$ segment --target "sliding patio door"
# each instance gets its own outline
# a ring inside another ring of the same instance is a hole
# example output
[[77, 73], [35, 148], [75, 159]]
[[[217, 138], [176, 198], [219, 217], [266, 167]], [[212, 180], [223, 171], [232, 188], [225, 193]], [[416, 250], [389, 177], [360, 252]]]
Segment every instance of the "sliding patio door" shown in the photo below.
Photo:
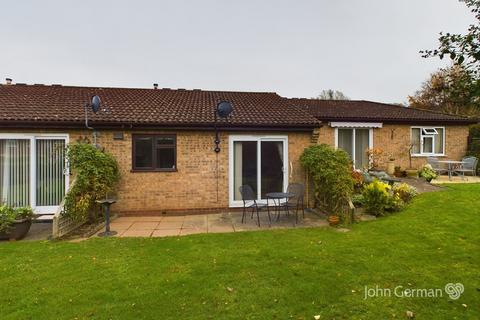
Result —
[[30, 204], [31, 177], [30, 170], [30, 140], [22, 139], [0, 139], [0, 204], [5, 204], [16, 207], [29, 206]]
[[16, 207], [27, 206], [33, 207], [36, 213], [53, 214], [63, 199], [68, 185], [68, 175], [65, 162], [65, 150], [68, 138], [66, 135], [47, 136], [43, 135], [11, 134], [0, 134], [0, 202]]
[[55, 209], [61, 202], [65, 195], [65, 146], [65, 140], [61, 139], [36, 139], [36, 207], [38, 211], [47, 212], [55, 211]]
[[367, 153], [368, 149], [372, 148], [371, 143], [371, 129], [367, 128], [338, 128], [336, 136], [337, 136], [337, 147], [342, 149], [347, 152], [354, 163], [355, 168], [359, 169], [368, 168], [369, 164], [369, 161]]
[[286, 190], [286, 186], [288, 182], [287, 175], [287, 137], [242, 136], [230, 136], [230, 157], [229, 161], [230, 171], [230, 206], [237, 206], [242, 205], [242, 199], [238, 188], [243, 185], [248, 185], [253, 189], [254, 193], [259, 201], [266, 201], [266, 194], [270, 192], [281, 192]]

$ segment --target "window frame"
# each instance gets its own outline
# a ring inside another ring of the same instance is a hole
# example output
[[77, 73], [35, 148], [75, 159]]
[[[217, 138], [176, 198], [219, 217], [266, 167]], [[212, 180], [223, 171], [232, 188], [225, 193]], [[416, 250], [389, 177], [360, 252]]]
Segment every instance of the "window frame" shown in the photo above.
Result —
[[[29, 170], [30, 174], [30, 191], [29, 189], [30, 206], [35, 213], [44, 215], [38, 220], [46, 220], [51, 219], [60, 206], [37, 206], [37, 195], [36, 191], [37, 187], [37, 183], [36, 179], [37, 175], [37, 156], [36, 145], [38, 140], [65, 140], [65, 146], [68, 147], [70, 141], [70, 137], [68, 133], [44, 133], [26, 132], [24, 133], [0, 133], [0, 139], [29, 140], [30, 142], [30, 166]], [[64, 173], [65, 177], [65, 195], [68, 193], [70, 185], [69, 163], [67, 157], [65, 157], [65, 169]]]
[[[176, 134], [132, 134], [132, 167], [131, 172], [177, 172], [177, 139]], [[135, 159], [136, 143], [137, 138], [153, 138], [152, 149], [152, 166], [140, 168], [136, 167]], [[174, 168], [156, 168], [155, 165], [157, 162], [157, 149], [168, 149], [173, 147], [174, 155]], [[160, 147], [157, 146], [157, 138], [173, 138], [173, 145], [168, 145]]]
[[[369, 131], [369, 147], [367, 148], [371, 149], [374, 148], [373, 131], [374, 127], [352, 126], [350, 127], [335, 127], [334, 137], [335, 141], [335, 149], [339, 149], [339, 135], [338, 130], [341, 129], [347, 129], [352, 130], [352, 155], [351, 160], [354, 168], [359, 169], [363, 169], [361, 168], [357, 168], [355, 164], [355, 159], [356, 147], [355, 143], [356, 137], [356, 130], [359, 129], [368, 129]], [[369, 166], [371, 165], [370, 158], [369, 160]], [[348, 153], [345, 149], [344, 151]]]
[[[283, 170], [283, 191], [286, 191], [290, 180], [289, 171], [292, 170], [288, 155], [289, 149], [289, 144], [288, 135], [229, 135], [229, 147], [228, 145], [229, 152], [228, 158], [229, 200], [229, 207], [234, 208], [239, 207], [243, 207], [243, 200], [235, 200], [234, 171], [235, 164], [234, 163], [234, 146], [235, 142], [253, 141], [257, 143], [257, 198], [257, 203], [262, 204], [267, 204], [267, 199], [262, 199], [261, 196], [261, 142], [282, 142], [283, 146], [284, 165]], [[270, 205], [273, 203], [270, 200]]]
[[[412, 156], [417, 157], [440, 156], [446, 156], [445, 150], [446, 146], [446, 128], [443, 126], [411, 126], [410, 131], [410, 143], [412, 143], [413, 133], [413, 129], [420, 129], [420, 153], [412, 153]], [[436, 153], [435, 150], [436, 140], [439, 134], [437, 129], [442, 129], [442, 153]], [[424, 138], [432, 138], [432, 153], [424, 152]], [[425, 129], [430, 130], [435, 130], [436, 134], [425, 134]]]

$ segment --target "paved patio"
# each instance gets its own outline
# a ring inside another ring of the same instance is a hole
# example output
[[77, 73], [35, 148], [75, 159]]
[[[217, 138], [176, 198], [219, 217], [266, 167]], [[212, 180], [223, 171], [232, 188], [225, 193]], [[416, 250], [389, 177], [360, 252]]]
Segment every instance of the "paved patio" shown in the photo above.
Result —
[[260, 212], [260, 228], [256, 223], [256, 215], [252, 220], [249, 215], [246, 221], [243, 225], [241, 222], [242, 212], [232, 212], [216, 214], [208, 214], [177, 216], [157, 216], [119, 217], [111, 222], [111, 230], [119, 233], [115, 236], [124, 237], [154, 237], [177, 236], [204, 233], [222, 233], [260, 230], [284, 228], [303, 228], [328, 226], [326, 220], [311, 211], [306, 211], [304, 219], [299, 212], [299, 223], [295, 225], [295, 215], [291, 213], [288, 217], [284, 212], [281, 213], [280, 220], [276, 222], [276, 218], [272, 213], [272, 223], [269, 227], [267, 212]]
[[476, 176], [465, 176], [463, 180], [461, 176], [452, 176], [451, 180], [449, 180], [448, 176], [444, 175], [440, 175], [435, 179], [430, 182], [433, 184], [448, 184], [469, 183], [480, 183], [480, 177]]

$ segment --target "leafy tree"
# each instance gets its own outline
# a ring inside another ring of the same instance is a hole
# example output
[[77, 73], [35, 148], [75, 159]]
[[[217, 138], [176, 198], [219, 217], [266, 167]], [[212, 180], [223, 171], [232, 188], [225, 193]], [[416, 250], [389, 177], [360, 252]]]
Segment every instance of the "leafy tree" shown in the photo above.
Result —
[[316, 97], [316, 99], [325, 100], [349, 100], [349, 99], [343, 92], [336, 90], [329, 89], [325, 90], [321, 90], [323, 91]]
[[475, 23], [470, 25], [466, 34], [462, 34], [440, 33], [439, 41], [440, 43], [438, 48], [433, 50], [427, 50], [421, 51], [424, 57], [429, 57], [436, 56], [442, 59], [446, 56], [450, 58], [455, 64], [464, 64], [468, 70], [478, 74], [480, 67], [480, 0], [459, 0], [465, 3], [466, 5], [474, 15], [476, 20]]
[[[453, 108], [454, 113], [473, 114], [480, 115], [480, 12], [480, 0], [460, 0], [468, 7], [475, 17], [475, 22], [470, 24], [465, 34], [456, 34], [440, 32], [439, 41], [439, 45], [437, 49], [420, 51], [423, 57], [437, 57], [441, 59], [448, 57], [455, 65], [464, 68], [458, 73], [449, 73], [441, 70], [432, 80], [440, 82], [440, 86], [446, 87], [441, 90], [431, 90], [431, 92], [443, 93], [437, 99], [441, 101], [447, 100], [448, 107], [442, 106], [441, 110], [445, 108], [450, 111]], [[466, 108], [461, 107], [461, 103], [466, 103]], [[421, 102], [417, 105], [424, 105]], [[425, 91], [425, 87], [420, 91]]]
[[456, 64], [448, 68], [443, 68], [436, 72], [432, 73], [429, 79], [423, 83], [421, 89], [413, 95], [408, 97], [409, 103], [411, 107], [422, 109], [428, 109], [452, 114], [463, 115], [480, 115], [480, 100], [478, 97], [475, 86], [476, 80], [472, 73], [467, 70], [461, 65]]

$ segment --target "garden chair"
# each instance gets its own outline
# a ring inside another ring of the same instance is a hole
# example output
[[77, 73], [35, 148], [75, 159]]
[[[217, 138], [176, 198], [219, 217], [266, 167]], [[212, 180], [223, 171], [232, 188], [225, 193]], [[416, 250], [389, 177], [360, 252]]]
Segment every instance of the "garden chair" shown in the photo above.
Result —
[[247, 209], [252, 208], [251, 219], [256, 211], [257, 216], [258, 226], [260, 227], [259, 211], [267, 207], [267, 211], [270, 224], [271, 224], [271, 220], [270, 213], [266, 204], [262, 204], [257, 202], [256, 198], [257, 198], [252, 188], [248, 185], [243, 185], [239, 187], [239, 191], [241, 195], [243, 203], [242, 223], [244, 223], [246, 215]]
[[427, 160], [427, 162], [437, 174], [448, 173], [448, 169], [438, 161], [438, 159], [434, 157], [428, 157]]
[[287, 199], [285, 206], [288, 214], [290, 208], [295, 209], [296, 223], [298, 223], [298, 212], [301, 207], [303, 218], [305, 217], [304, 208], [304, 185], [297, 183], [292, 183], [294, 184], [289, 184], [287, 188], [287, 193], [290, 193], [294, 195], [293, 197]]
[[464, 157], [462, 160], [462, 164], [460, 168], [455, 169], [456, 174], [457, 173], [461, 173], [464, 177], [465, 173], [469, 173], [473, 175], [471, 176], [476, 176], [476, 171], [478, 162], [478, 158], [471, 156], [469, 157]]

